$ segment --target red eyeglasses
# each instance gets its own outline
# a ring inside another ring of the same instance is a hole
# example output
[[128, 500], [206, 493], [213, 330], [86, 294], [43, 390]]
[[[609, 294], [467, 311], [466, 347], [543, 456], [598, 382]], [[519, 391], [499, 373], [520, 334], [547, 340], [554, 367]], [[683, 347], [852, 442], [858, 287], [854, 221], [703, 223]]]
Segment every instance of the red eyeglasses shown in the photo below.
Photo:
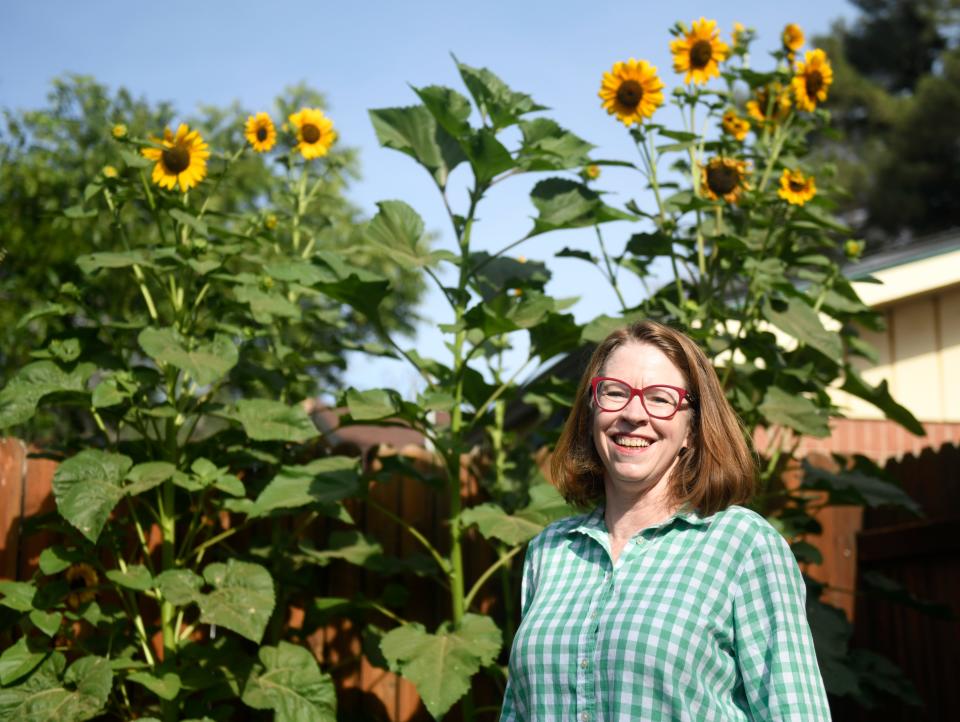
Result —
[[634, 396], [639, 396], [644, 409], [650, 417], [663, 420], [669, 420], [679, 411], [684, 398], [693, 403], [693, 395], [685, 389], [669, 385], [657, 384], [638, 389], [617, 378], [597, 376], [591, 380], [592, 394], [597, 407], [603, 411], [610, 412], [620, 411], [628, 405]]

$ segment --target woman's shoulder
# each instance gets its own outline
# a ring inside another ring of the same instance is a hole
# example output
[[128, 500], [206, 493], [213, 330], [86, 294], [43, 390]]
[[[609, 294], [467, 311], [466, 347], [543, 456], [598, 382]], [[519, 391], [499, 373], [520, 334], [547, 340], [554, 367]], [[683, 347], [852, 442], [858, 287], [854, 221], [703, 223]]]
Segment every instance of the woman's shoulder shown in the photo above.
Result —
[[731, 505], [725, 509], [717, 512], [708, 518], [711, 532], [722, 536], [736, 538], [745, 543], [750, 544], [764, 541], [768, 543], [785, 542], [779, 531], [762, 515], [750, 509], [737, 505]]
[[570, 532], [588, 523], [596, 512], [589, 512], [561, 518], [549, 523], [531, 540], [530, 544], [538, 546], [558, 541], [566, 538]]

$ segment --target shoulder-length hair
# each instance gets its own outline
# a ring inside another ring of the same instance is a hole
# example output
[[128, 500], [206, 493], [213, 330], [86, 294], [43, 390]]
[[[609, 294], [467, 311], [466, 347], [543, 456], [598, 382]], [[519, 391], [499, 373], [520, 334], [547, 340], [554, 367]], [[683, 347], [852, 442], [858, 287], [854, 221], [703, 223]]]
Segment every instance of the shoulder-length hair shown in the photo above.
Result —
[[728, 402], [712, 365], [698, 345], [683, 333], [654, 321], [638, 321], [613, 332], [597, 346], [580, 381], [573, 407], [564, 427], [551, 460], [552, 481], [568, 502], [582, 508], [592, 506], [604, 498], [604, 468], [593, 442], [593, 418], [595, 410], [591, 392], [591, 378], [600, 375], [611, 354], [619, 347], [631, 342], [650, 344], [663, 352], [680, 371], [693, 398], [689, 448], [682, 452], [669, 481], [671, 499], [679, 506], [688, 506], [707, 516], [748, 499], [753, 492], [756, 469], [747, 443], [744, 426]]

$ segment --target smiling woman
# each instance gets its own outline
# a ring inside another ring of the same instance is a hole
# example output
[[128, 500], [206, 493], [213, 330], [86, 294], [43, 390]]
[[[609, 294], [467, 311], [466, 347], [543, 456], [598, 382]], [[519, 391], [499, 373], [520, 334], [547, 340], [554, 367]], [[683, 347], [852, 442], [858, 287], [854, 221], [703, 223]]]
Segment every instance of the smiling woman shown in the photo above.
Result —
[[530, 543], [524, 567], [521, 622], [511, 650], [508, 681], [501, 721], [554, 719], [597, 720], [830, 720], [830, 714], [805, 613], [805, 588], [796, 562], [784, 538], [761, 516], [740, 506], [751, 494], [754, 473], [742, 426], [727, 401], [714, 370], [700, 348], [683, 333], [648, 320], [614, 332], [597, 347], [582, 378], [573, 409], [553, 456], [553, 481], [569, 501], [590, 511], [552, 524]]

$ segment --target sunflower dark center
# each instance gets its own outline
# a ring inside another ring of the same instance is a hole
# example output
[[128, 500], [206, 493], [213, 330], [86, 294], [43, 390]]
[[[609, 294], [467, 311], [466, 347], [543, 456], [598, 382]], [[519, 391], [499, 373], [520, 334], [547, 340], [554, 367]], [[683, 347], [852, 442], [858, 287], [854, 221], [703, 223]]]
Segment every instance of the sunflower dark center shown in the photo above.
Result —
[[637, 80], [627, 80], [621, 84], [617, 91], [617, 99], [620, 104], [629, 108], [634, 108], [639, 105], [643, 97], [644, 91], [642, 86]]
[[691, 65], [696, 68], [705, 68], [712, 58], [712, 47], [710, 42], [706, 40], [699, 40], [690, 48], [690, 57]]
[[164, 166], [170, 174], [179, 174], [185, 171], [190, 165], [190, 153], [188, 149], [182, 146], [178, 145], [172, 148], [168, 148], [164, 149], [161, 156]]
[[311, 144], [318, 142], [321, 136], [321, 132], [317, 126], [313, 124], [304, 124], [301, 128], [301, 136], [304, 141]]
[[707, 182], [710, 189], [713, 193], [719, 196], [725, 195], [733, 191], [737, 186], [740, 179], [738, 168], [726, 165], [717, 165], [708, 167], [707, 172]]
[[809, 97], [815, 97], [824, 86], [823, 76], [820, 71], [814, 70], [806, 74], [805, 78], [806, 92]]
[[259, 142], [264, 142], [267, 138], [268, 132], [266, 127], [261, 126], [257, 128], [256, 137]]
[[83, 576], [78, 576], [69, 581], [69, 587], [71, 591], [75, 591], [84, 589], [88, 587], [87, 581]]
[[791, 191], [797, 193], [801, 192], [806, 190], [806, 182], [801, 182], [791, 179], [789, 182], [789, 186]]

